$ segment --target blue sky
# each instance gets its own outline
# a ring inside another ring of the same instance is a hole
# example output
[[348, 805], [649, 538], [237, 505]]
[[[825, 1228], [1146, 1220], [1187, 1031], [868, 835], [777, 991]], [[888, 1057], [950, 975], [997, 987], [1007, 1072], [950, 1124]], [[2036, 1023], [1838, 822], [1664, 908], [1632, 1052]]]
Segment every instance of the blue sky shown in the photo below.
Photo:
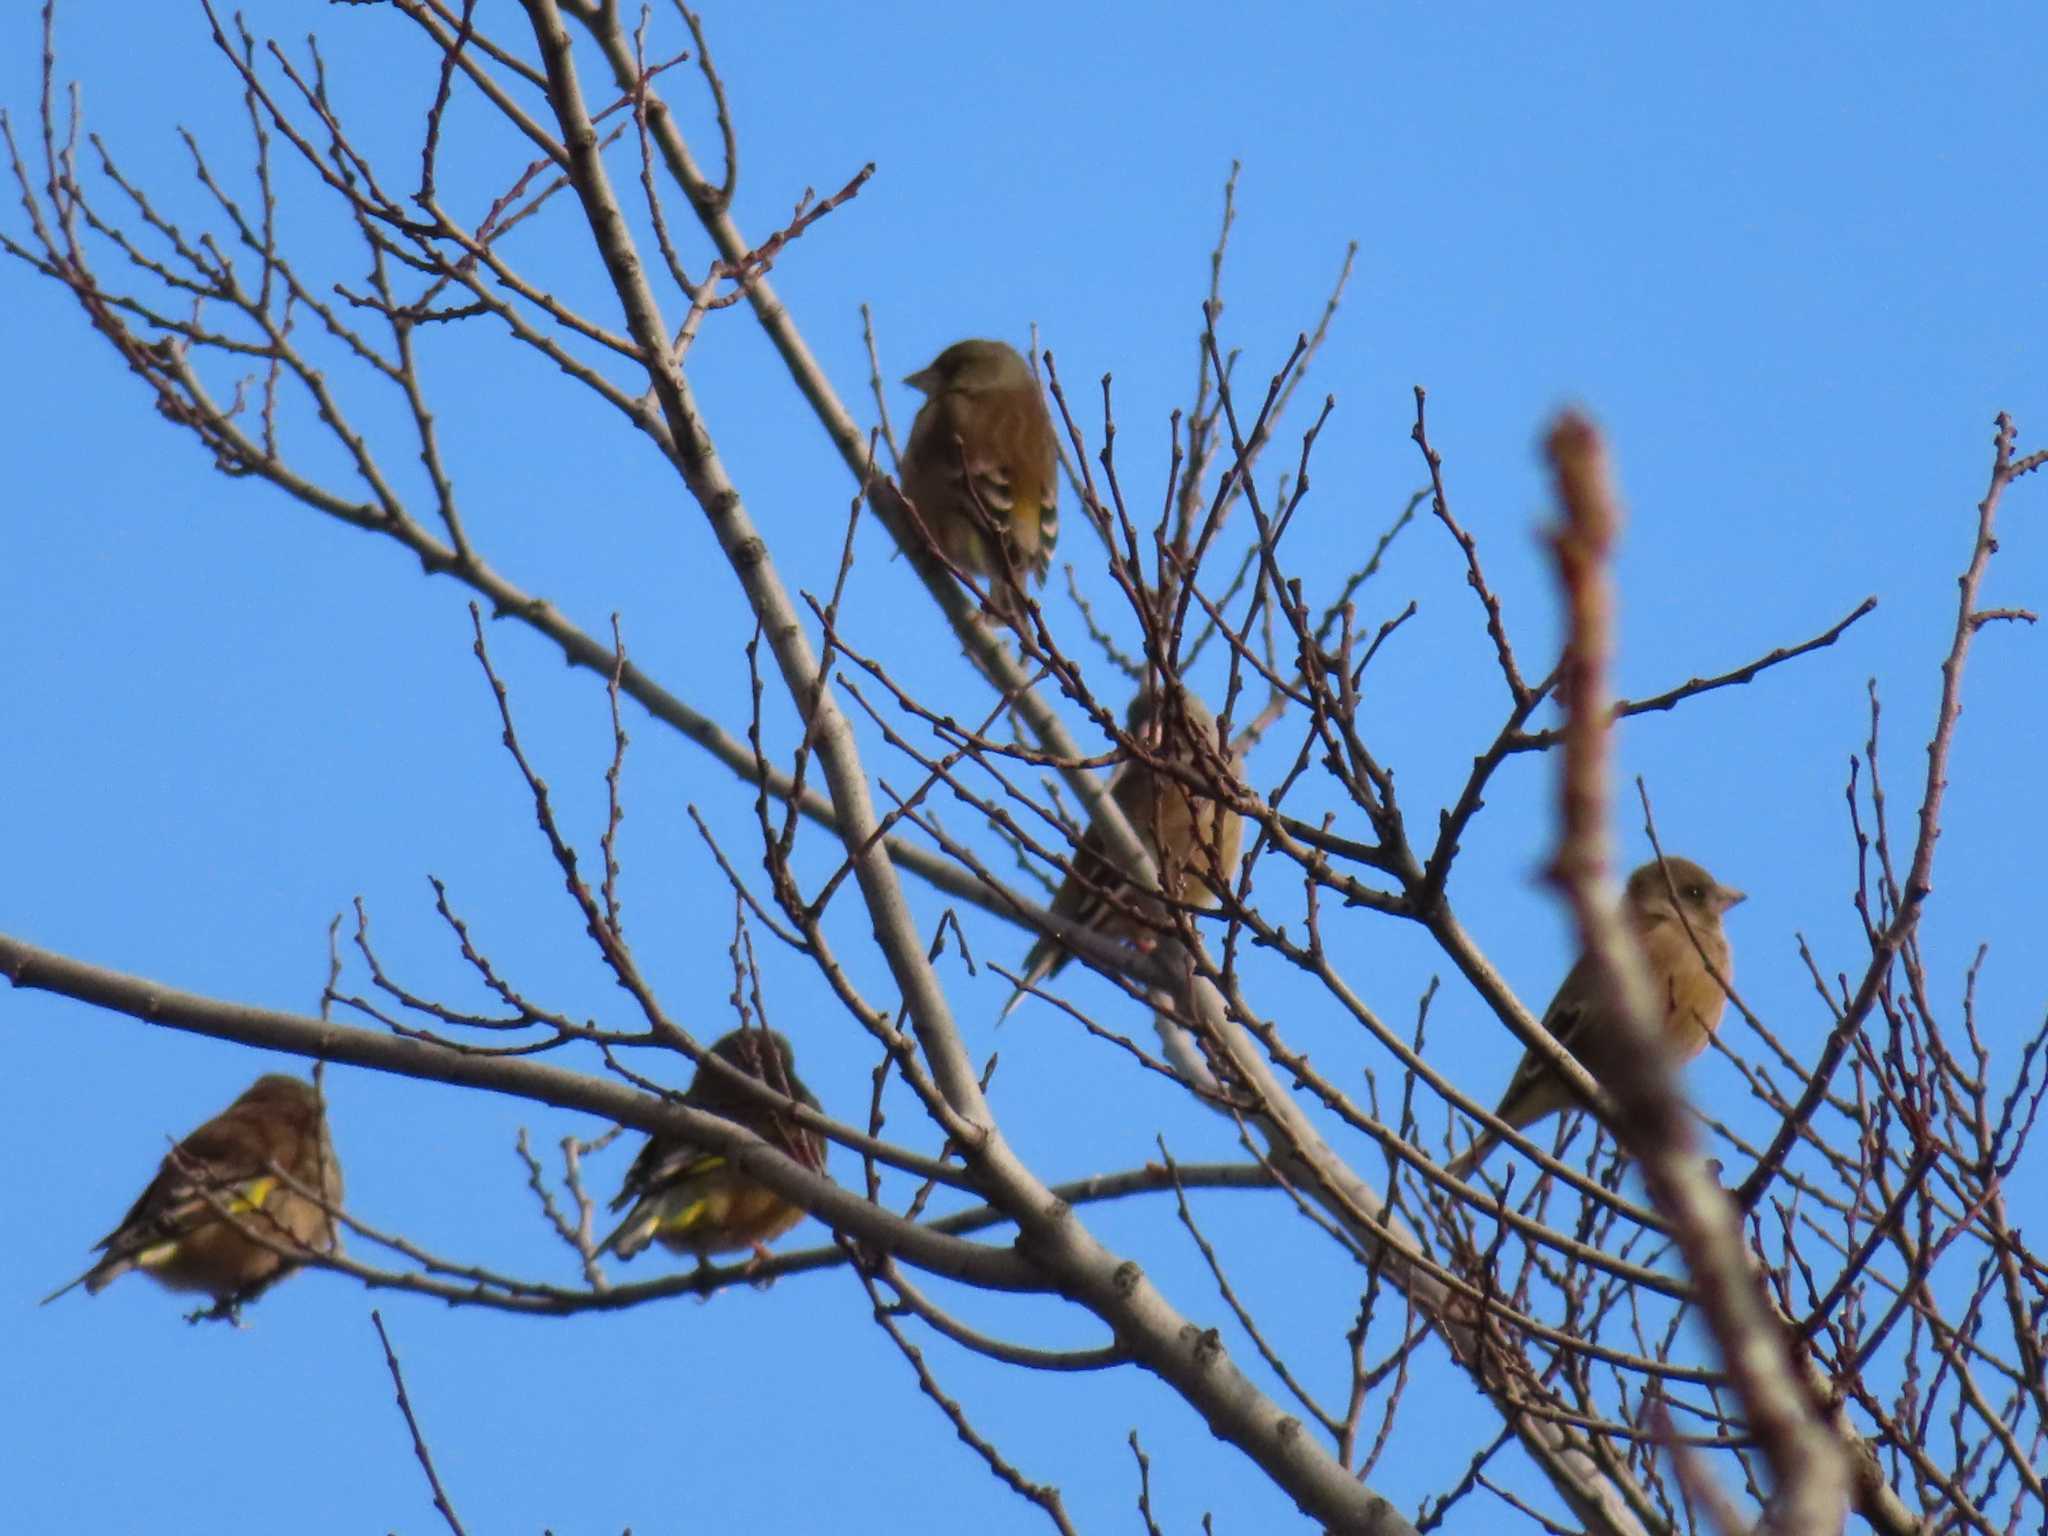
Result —
[[[1357, 271], [1303, 401], [1337, 397], [1291, 558], [1324, 597], [1424, 478], [1409, 432], [1419, 382], [1450, 487], [1534, 670], [1554, 636], [1535, 439], [1557, 405], [1581, 402], [1610, 430], [1629, 504], [1620, 691], [1645, 694], [1814, 634], [1871, 594], [1881, 607], [1828, 653], [1621, 732], [1622, 768], [1646, 776], [1665, 841], [1753, 894], [1731, 920], [1744, 993], [1796, 1050], [1824, 1032], [1793, 939], [1804, 933], [1830, 973], [1859, 965], [1842, 786], [1878, 679], [1895, 807], [1913, 800], [1995, 410], [2014, 413], [2026, 448], [2048, 441], [2040, 213], [2048, 108], [2017, 67], [2048, 40], [2029, 7], [1808, 7], [1772, 14], [1293, 7], [1249, 30], [1234, 6], [1143, 6], [706, 8], [743, 142], [739, 220], [757, 238], [873, 159], [875, 180], [783, 257], [774, 278], [844, 397], [869, 417], [859, 305], [869, 303], [892, 380], [961, 335], [1042, 336], [1079, 402], [1114, 374], [1123, 484], [1154, 505], [1173, 407], [1186, 405], [1223, 176], [1243, 162], [1223, 324], [1253, 380], [1278, 366], [1356, 239]], [[9, 729], [0, 733], [0, 931], [205, 993], [307, 1011], [324, 981], [327, 921], [362, 896], [388, 964], [424, 989], [466, 986], [431, 909], [430, 873], [534, 993], [579, 1016], [623, 1017], [562, 898], [470, 651], [465, 593], [368, 538], [209, 469], [55, 288], [8, 262], [0, 286], [12, 372], [0, 435], [12, 473], [0, 594]], [[1025, 1530], [1042, 1523], [956, 1446], [841, 1274], [607, 1318], [541, 1323], [366, 1294], [335, 1276], [302, 1276], [255, 1308], [246, 1334], [181, 1326], [179, 1302], [137, 1281], [35, 1310], [126, 1206], [164, 1148], [277, 1061], [27, 993], [7, 993], [4, 1198], [15, 1228], [0, 1274], [16, 1369], [0, 1437], [22, 1530], [265, 1530], [288, 1495], [306, 1532], [435, 1529], [366, 1314], [381, 1303], [449, 1487], [472, 1530]], [[598, 632], [616, 610], [637, 660], [711, 715], [743, 719], [745, 610], [697, 512], [642, 440], [475, 327], [426, 338], [427, 372], [472, 529], [500, 568]], [[2040, 1020], [2041, 638], [1993, 628], [1975, 652], [1926, 939], [1937, 995], [1952, 1003], [1977, 942], [1990, 943], [1979, 1018], [2007, 1052]], [[566, 1280], [510, 1148], [599, 1128], [534, 1106], [336, 1068], [328, 1090], [353, 1205], [443, 1251]], [[1083, 1528], [1135, 1518], [1127, 1430], [1145, 1437], [1163, 1525], [1274, 1528], [1287, 1506], [1149, 1379], [1022, 1377], [935, 1350], [945, 1384], [1031, 1476], [1058, 1484]], [[627, 922], [678, 1018], [712, 1035], [729, 1026], [731, 899], [684, 813], [693, 804], [744, 854], [750, 800], [709, 758], [640, 717], [627, 770]], [[952, 968], [970, 1047], [1003, 1052], [993, 1099], [1014, 1142], [1053, 1179], [1176, 1156], [1229, 1156], [1228, 1134], [1037, 1008], [993, 1033], [1003, 983]], [[1419, 523], [1360, 602], [1367, 623], [1420, 606], [1375, 666], [1369, 720], [1423, 829], [1499, 724], [1503, 696], [1450, 540]], [[181, 218], [200, 214], [177, 124], [240, 178], [250, 158], [233, 84], [194, 5], [134, 8], [118, 31], [82, 2], [59, 15], [60, 65], [124, 167]], [[713, 315], [690, 363], [711, 429], [791, 588], [829, 591], [851, 486], [750, 317]], [[1563, 919], [1529, 877], [1548, 849], [1549, 769], [1523, 758], [1498, 779], [1451, 886], [1469, 928], [1534, 1007], [1569, 961]], [[266, 6], [278, 36], [318, 29], [341, 111], [405, 186], [435, 64], [383, 7]], [[1356, 1274], [1277, 1219], [1255, 1196], [1213, 1195], [1201, 1214], [1319, 1382], [1336, 1391]], [[595, 841], [610, 743], [602, 689], [505, 624], [490, 635], [528, 739], [572, 829]], [[847, 624], [927, 696], [978, 714], [984, 696], [876, 527], [862, 530]], [[826, 1106], [857, 1117], [869, 1061], [813, 976], [775, 956], [767, 999]], [[1159, 1204], [1090, 1216], [1195, 1318], [1225, 1321], [1186, 1239]], [[1440, 962], [1409, 932], [1352, 917], [1348, 971], [1378, 1010], [1401, 1021]], [[1481, 1097], [1499, 1091], [1513, 1051], [1473, 999], [1447, 984], [1431, 1037]], [[1989, 602], [2048, 601], [2041, 484], [2009, 497]], [[449, 169], [474, 216], [525, 161], [459, 97]], [[283, 217], [326, 281], [358, 282], [363, 261], [303, 175], [282, 175]], [[1385, 1067], [1277, 971], [1255, 989], [1320, 1063]], [[1406, 1507], [1444, 1478], [1430, 1403], [1409, 1416], [1377, 1485]], [[606, 320], [566, 203], [517, 252]], [[25, 7], [0, 26], [0, 101], [32, 133], [39, 33]], [[962, 1300], [967, 1315], [1039, 1344], [1099, 1342], [1049, 1307]], [[695, 77], [678, 70], [667, 89], [709, 156]], [[982, 920], [976, 954], [1014, 961], [1026, 936]], [[1467, 1386], [1433, 1377], [1460, 1421], [1492, 1422]], [[1734, 1074], [1710, 1060], [1692, 1078], [1703, 1099], [1730, 1102]], [[333, 468], [303, 411], [285, 429], [315, 468]], [[373, 432], [400, 418], [337, 368]], [[1063, 556], [1100, 593], [1072, 506]], [[388, 453], [410, 496], [422, 479], [402, 444]], [[1489, 1530], [1498, 1512], [1473, 1503], [1451, 1529]], [[2021, 1193], [2013, 1220], [2039, 1228], [2048, 1206]], [[624, 1147], [592, 1170], [609, 1194]]]

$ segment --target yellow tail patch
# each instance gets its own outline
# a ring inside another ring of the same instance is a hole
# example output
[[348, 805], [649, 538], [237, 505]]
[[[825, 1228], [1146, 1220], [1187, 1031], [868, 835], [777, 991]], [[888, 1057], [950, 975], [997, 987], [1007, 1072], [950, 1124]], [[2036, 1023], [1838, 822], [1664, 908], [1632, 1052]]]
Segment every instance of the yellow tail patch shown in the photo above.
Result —
[[[277, 1189], [279, 1181], [275, 1176], [265, 1175], [248, 1182], [221, 1200], [221, 1207], [232, 1217], [248, 1216], [260, 1211], [270, 1194]], [[156, 1268], [170, 1261], [179, 1252], [180, 1240], [174, 1238], [149, 1247], [135, 1256], [134, 1263], [144, 1269]]]
[[[722, 1220], [727, 1201], [726, 1193], [714, 1187], [685, 1204], [663, 1214], [657, 1230], [671, 1234], [688, 1234], [707, 1221], [714, 1222]], [[728, 1161], [723, 1155], [709, 1155], [692, 1162], [685, 1175], [691, 1182], [724, 1169]]]
[[708, 1206], [708, 1200], [700, 1199], [664, 1217], [658, 1224], [657, 1230], [665, 1232], [688, 1233], [703, 1220]]
[[134, 1262], [141, 1268], [150, 1269], [157, 1267], [169, 1261], [178, 1251], [179, 1243], [174, 1240], [156, 1245], [136, 1255]]

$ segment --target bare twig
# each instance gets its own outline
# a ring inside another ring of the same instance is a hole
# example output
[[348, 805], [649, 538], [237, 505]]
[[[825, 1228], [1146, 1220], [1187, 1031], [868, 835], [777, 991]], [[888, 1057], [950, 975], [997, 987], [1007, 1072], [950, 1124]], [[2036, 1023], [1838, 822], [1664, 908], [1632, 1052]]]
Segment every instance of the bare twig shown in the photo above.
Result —
[[414, 1451], [429, 1485], [434, 1504], [453, 1536], [465, 1536], [464, 1528], [440, 1480], [423, 1433], [411, 1404], [400, 1366], [379, 1311], [372, 1309], [370, 1316], [381, 1343], [394, 1387], [397, 1402], [411, 1435]]

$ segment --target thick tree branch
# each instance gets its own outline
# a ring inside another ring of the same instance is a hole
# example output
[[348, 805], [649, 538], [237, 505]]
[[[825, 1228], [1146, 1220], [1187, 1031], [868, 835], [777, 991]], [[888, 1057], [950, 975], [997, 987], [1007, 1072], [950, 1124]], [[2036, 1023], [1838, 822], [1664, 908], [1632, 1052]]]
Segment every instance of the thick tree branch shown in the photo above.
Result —
[[1609, 713], [1604, 686], [1613, 643], [1610, 560], [1620, 521], [1602, 442], [1589, 421], [1569, 413], [1553, 427], [1546, 443], [1563, 518], [1552, 539], [1568, 617], [1561, 691], [1567, 714], [1561, 782], [1561, 836], [1551, 874], [1571, 903], [1594, 986], [1608, 1001], [1601, 1015], [1631, 1029], [1634, 1039], [1607, 1080], [1616, 1102], [1618, 1131], [1639, 1161], [1654, 1200], [1667, 1215], [1747, 1419], [1778, 1483], [1765, 1527], [1780, 1536], [1820, 1536], [1841, 1530], [1847, 1514], [1848, 1468], [1842, 1444], [1817, 1418], [1795, 1372], [1786, 1336], [1756, 1284], [1735, 1208], [1694, 1149], [1690, 1114], [1654, 1024], [1663, 1010], [1608, 891]]

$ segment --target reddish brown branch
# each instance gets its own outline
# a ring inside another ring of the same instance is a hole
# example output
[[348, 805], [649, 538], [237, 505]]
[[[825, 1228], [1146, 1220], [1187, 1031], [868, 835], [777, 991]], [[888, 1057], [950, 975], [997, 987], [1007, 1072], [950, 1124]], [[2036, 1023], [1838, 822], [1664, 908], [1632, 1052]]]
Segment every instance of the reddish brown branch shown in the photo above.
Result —
[[1787, 1340], [1754, 1279], [1734, 1208], [1693, 1148], [1688, 1109], [1652, 1023], [1662, 1012], [1634, 946], [1607, 896], [1608, 711], [1604, 689], [1614, 634], [1610, 562], [1621, 519], [1599, 434], [1587, 419], [1567, 413], [1546, 439], [1563, 519], [1552, 538], [1566, 610], [1567, 637], [1560, 689], [1566, 713], [1560, 805], [1561, 836], [1551, 874], [1571, 901], [1594, 985], [1607, 998], [1606, 1022], [1629, 1028], [1635, 1039], [1604, 1079], [1618, 1110], [1617, 1132], [1638, 1158], [1653, 1198], [1668, 1218], [1695, 1285], [1699, 1308], [1720, 1346], [1728, 1377], [1777, 1482], [1765, 1528], [1788, 1536], [1838, 1532], [1847, 1512], [1848, 1466], [1840, 1443], [1818, 1420], [1794, 1370]]
[[396, 1400], [410, 1432], [415, 1454], [420, 1463], [432, 1494], [433, 1503], [454, 1536], [466, 1536], [465, 1530], [441, 1482], [410, 1400], [401, 1369], [379, 1311], [372, 1309], [371, 1319], [380, 1340], [395, 1390]]

